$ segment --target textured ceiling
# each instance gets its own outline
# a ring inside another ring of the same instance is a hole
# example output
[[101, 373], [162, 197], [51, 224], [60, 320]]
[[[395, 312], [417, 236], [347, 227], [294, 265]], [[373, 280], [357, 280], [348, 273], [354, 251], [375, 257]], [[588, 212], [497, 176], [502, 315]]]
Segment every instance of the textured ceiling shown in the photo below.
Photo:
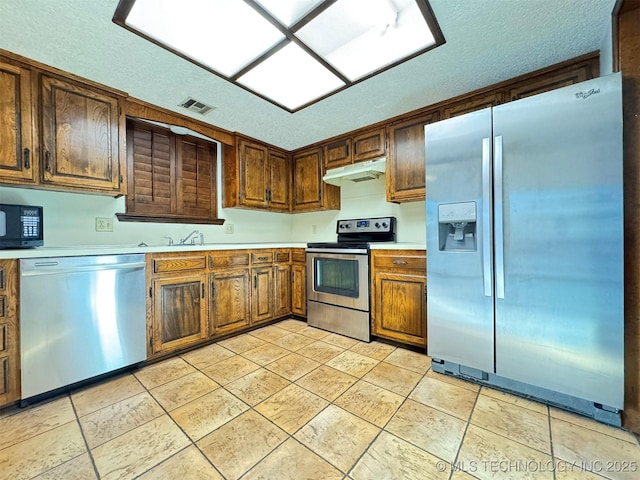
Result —
[[[445, 37], [446, 44], [296, 113], [291, 114], [213, 75], [117, 26], [111, 22], [118, 0], [0, 0], [0, 48], [5, 49], [127, 92], [132, 96], [205, 121], [231, 131], [237, 131], [290, 150], [418, 108], [601, 48], [609, 30], [615, 0], [429, 0]], [[189, 96], [215, 106], [216, 110], [203, 117], [191, 114], [175, 105]], [[195, 18], [193, 28], [215, 28], [215, 21]]]

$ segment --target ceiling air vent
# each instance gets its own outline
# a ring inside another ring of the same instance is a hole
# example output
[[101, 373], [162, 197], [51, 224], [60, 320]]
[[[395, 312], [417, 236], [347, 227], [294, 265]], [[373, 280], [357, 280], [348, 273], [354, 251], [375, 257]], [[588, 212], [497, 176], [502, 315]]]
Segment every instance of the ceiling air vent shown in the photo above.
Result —
[[178, 105], [198, 114], [205, 115], [211, 111], [215, 109], [215, 107], [204, 104], [204, 103], [190, 97], [189, 97]]

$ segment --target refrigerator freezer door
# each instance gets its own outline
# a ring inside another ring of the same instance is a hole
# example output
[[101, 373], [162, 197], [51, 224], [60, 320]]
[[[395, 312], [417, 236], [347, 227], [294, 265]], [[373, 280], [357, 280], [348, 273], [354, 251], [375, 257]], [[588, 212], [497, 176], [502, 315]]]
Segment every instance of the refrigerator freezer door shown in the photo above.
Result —
[[[427, 250], [429, 259], [427, 272], [428, 342], [428, 354], [433, 357], [491, 372], [494, 368], [494, 343], [491, 242], [491, 175], [491, 109], [486, 109], [425, 126], [427, 213]], [[465, 222], [473, 222], [475, 214], [475, 224], [460, 225]], [[467, 211], [475, 207], [475, 212]]]
[[502, 198], [494, 201], [503, 205], [502, 218], [496, 213], [495, 222], [504, 228], [504, 237], [496, 240], [496, 246], [503, 240], [504, 255], [495, 262], [504, 261], [504, 299], [496, 298], [496, 374], [505, 377], [617, 408], [623, 407], [623, 293], [622, 138], [621, 81], [618, 73], [494, 108], [494, 138], [502, 137], [502, 179], [495, 178], [496, 186], [502, 180]]

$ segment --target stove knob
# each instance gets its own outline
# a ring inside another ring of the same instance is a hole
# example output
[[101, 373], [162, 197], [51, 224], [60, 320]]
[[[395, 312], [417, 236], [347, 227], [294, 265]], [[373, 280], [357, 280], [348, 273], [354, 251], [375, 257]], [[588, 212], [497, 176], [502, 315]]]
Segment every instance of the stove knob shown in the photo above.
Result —
[[344, 228], [348, 229], [352, 227], [351, 226], [350, 224], [346, 224], [345, 226], [344, 224]]
[[385, 222], [382, 223], [383, 228], [385, 228], [385, 230], [388, 226], [389, 225]]
[[376, 228], [380, 228], [380, 224], [377, 222], [376, 221], [375, 226]]

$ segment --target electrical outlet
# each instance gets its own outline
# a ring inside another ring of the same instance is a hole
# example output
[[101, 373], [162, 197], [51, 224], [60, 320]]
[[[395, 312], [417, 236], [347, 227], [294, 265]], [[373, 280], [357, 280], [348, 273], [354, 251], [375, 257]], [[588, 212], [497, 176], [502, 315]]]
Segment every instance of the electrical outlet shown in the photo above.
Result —
[[224, 234], [234, 234], [234, 225], [232, 224], [225, 224]]
[[312, 225], [312, 233], [315, 234], [317, 233], [317, 225]]
[[113, 219], [105, 217], [95, 217], [95, 232], [113, 232]]

